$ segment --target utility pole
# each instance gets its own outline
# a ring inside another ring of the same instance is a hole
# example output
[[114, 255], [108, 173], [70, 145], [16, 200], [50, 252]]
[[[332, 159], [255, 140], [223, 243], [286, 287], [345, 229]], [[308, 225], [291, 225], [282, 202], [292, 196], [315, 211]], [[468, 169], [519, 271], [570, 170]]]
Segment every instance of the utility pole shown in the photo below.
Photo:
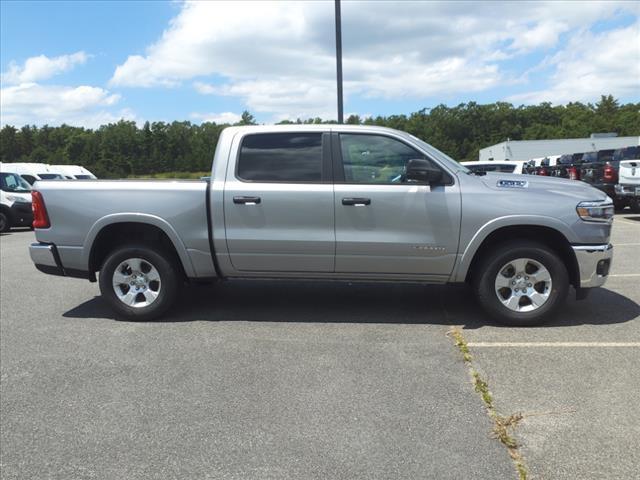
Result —
[[336, 42], [336, 56], [337, 78], [337, 97], [338, 119], [338, 123], [340, 124], [344, 123], [343, 112], [343, 91], [342, 68], [342, 56], [341, 23], [341, 9], [340, 0], [335, 0], [335, 20]]

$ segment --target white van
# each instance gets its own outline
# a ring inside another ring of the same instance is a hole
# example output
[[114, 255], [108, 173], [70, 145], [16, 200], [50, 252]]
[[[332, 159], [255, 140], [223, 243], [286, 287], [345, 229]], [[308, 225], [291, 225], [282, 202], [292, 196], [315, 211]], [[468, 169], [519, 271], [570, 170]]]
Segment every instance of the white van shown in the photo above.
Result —
[[463, 165], [475, 173], [497, 172], [502, 173], [527, 174], [530, 165], [529, 161], [516, 161], [508, 160], [506, 161], [473, 161], [459, 162]]
[[38, 180], [53, 180], [64, 179], [63, 175], [53, 170], [50, 165], [41, 163], [6, 163], [2, 165], [6, 170], [19, 175], [31, 185], [32, 185]]
[[75, 165], [50, 165], [51, 170], [61, 174], [66, 179], [75, 179], [79, 180], [94, 179], [98, 178], [94, 174], [87, 169], [81, 166]]
[[6, 168], [5, 165], [0, 163], [0, 232], [7, 232], [11, 227], [18, 226], [31, 226], [32, 220], [32, 209], [31, 188], [29, 184], [19, 175]]

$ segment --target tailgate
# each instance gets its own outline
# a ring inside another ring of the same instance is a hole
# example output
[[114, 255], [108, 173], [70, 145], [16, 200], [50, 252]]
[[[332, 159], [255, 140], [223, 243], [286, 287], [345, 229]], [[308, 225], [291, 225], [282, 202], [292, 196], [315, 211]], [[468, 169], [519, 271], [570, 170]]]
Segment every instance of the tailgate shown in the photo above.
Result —
[[580, 166], [580, 179], [585, 182], [590, 184], [597, 183], [604, 183], [604, 170], [605, 162], [593, 162], [591, 163], [586, 163]]
[[619, 175], [619, 184], [633, 184], [640, 185], [640, 160], [625, 160], [620, 162]]

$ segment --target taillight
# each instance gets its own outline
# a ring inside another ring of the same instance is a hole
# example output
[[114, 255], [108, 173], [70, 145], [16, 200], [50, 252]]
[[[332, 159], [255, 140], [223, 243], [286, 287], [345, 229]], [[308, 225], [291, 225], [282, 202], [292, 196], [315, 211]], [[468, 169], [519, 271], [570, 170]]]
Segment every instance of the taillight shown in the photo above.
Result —
[[606, 181], [613, 182], [617, 181], [617, 174], [614, 168], [609, 164], [608, 164], [604, 166], [603, 175], [603, 179]]
[[567, 168], [568, 178], [571, 180], [579, 180], [579, 178], [580, 178], [578, 169], [576, 167], [572, 166]]
[[44, 202], [42, 195], [39, 191], [32, 191], [32, 200], [33, 222], [33, 228], [50, 228], [50, 223]]
[[538, 170], [538, 175], [543, 176], [547, 176], [549, 175], [547, 169], [543, 167], [544, 168], [540, 168], [539, 172]]

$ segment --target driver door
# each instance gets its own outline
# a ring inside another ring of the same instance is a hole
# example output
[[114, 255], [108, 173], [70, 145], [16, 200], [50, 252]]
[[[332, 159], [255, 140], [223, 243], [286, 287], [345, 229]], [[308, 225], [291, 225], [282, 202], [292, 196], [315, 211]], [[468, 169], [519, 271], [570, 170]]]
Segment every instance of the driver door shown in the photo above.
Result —
[[[380, 134], [334, 133], [332, 138], [335, 176], [336, 272], [363, 274], [379, 274], [383, 276], [448, 276], [452, 271], [457, 253], [460, 223], [460, 190], [452, 176], [426, 155], [399, 138]], [[409, 159], [424, 158], [443, 171], [444, 184], [435, 186], [407, 182], [403, 174]]]

